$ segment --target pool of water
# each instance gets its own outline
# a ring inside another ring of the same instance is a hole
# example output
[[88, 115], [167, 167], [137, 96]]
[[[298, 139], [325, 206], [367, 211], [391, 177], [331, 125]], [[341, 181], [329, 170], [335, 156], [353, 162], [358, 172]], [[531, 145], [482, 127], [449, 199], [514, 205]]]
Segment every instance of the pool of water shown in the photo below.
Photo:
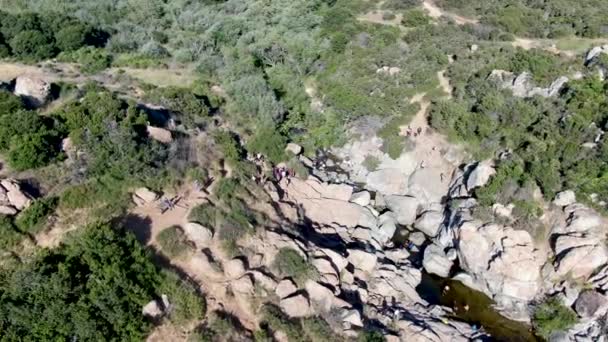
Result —
[[[453, 318], [462, 321], [482, 327], [489, 334], [497, 341], [522, 342], [542, 342], [545, 340], [535, 335], [529, 325], [506, 318], [493, 308], [494, 302], [484, 294], [478, 291], [468, 288], [460, 282], [449, 279], [445, 279], [427, 274], [423, 273], [422, 281], [418, 289], [422, 297], [431, 303], [436, 304], [452, 308], [454, 312]], [[445, 290], [447, 285], [450, 290]]]

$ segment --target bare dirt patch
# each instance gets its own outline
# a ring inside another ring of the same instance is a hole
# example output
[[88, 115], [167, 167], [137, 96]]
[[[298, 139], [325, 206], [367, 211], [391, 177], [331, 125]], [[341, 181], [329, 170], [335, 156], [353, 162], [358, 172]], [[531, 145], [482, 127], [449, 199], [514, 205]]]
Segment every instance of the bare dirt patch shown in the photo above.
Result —
[[457, 14], [445, 11], [436, 5], [434, 1], [430, 0], [424, 0], [422, 6], [428, 13], [430, 17], [437, 19], [442, 17], [446, 17], [452, 19], [458, 25], [475, 24], [479, 23], [478, 19], [465, 17]]

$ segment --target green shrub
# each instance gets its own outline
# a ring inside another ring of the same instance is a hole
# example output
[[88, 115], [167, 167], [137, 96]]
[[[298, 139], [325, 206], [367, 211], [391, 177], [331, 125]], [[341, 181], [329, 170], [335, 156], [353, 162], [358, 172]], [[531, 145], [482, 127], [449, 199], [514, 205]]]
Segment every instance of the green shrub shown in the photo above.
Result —
[[111, 66], [112, 57], [106, 50], [92, 47], [85, 47], [78, 50], [69, 52], [62, 52], [58, 57], [58, 61], [76, 63], [80, 64], [80, 68], [84, 73], [93, 74], [104, 70]]
[[236, 136], [232, 133], [228, 131], [222, 130], [218, 130], [213, 133], [213, 137], [215, 142], [218, 146], [224, 157], [234, 167], [244, 156], [245, 152], [239, 143]]
[[170, 315], [170, 320], [178, 326], [182, 326], [192, 321], [199, 320], [204, 317], [206, 309], [206, 304], [204, 298], [197, 292], [197, 288], [192, 284], [180, 279], [176, 273], [164, 270], [162, 283], [159, 288], [160, 293], [167, 295], [172, 307]]
[[293, 320], [288, 317], [277, 307], [273, 305], [265, 305], [261, 311], [262, 318], [268, 325], [272, 331], [281, 331], [286, 334], [290, 342], [302, 342], [306, 341], [305, 336], [303, 333], [301, 326], [297, 320]]
[[328, 323], [319, 317], [313, 317], [301, 319], [291, 319], [286, 315], [277, 307], [273, 305], [267, 304], [262, 307], [261, 312], [263, 322], [267, 324], [271, 331], [281, 331], [286, 334], [290, 342], [300, 342], [309, 341], [313, 342], [330, 341], [342, 341], [343, 339], [332, 331]]
[[413, 27], [425, 25], [430, 22], [430, 18], [423, 10], [419, 9], [412, 9], [405, 12], [403, 16], [402, 23], [405, 26], [409, 27]]
[[0, 249], [5, 251], [13, 247], [19, 243], [24, 237], [17, 229], [13, 221], [10, 217], [4, 215], [0, 215]]
[[274, 259], [273, 266], [277, 271], [280, 274], [285, 277], [292, 277], [298, 284], [302, 285], [306, 280], [315, 276], [315, 270], [313, 266], [296, 251], [290, 248], [285, 247], [285, 248], [280, 249]]
[[548, 339], [553, 332], [566, 330], [578, 322], [577, 314], [571, 309], [562, 304], [558, 298], [550, 298], [536, 307], [534, 311], [532, 320], [534, 328], [539, 335], [547, 339]]
[[[328, 338], [334, 335], [334, 333], [328, 323], [324, 320], [318, 317], [303, 318], [301, 322], [303, 332], [309, 337], [312, 342], [323, 342], [328, 341]], [[335, 339], [331, 341], [336, 341]]]
[[383, 152], [388, 154], [390, 158], [394, 159], [398, 159], [401, 155], [405, 147], [405, 138], [401, 136], [392, 136], [383, 139], [383, 143], [381, 149]]
[[191, 128], [200, 126], [206, 123], [209, 113], [209, 109], [202, 98], [193, 93], [192, 89], [188, 88], [176, 87], [172, 87], [155, 88], [146, 93], [146, 100], [153, 103], [160, 105], [169, 110], [177, 117], [186, 128]]
[[376, 331], [368, 331], [370, 330], [362, 332], [359, 336], [358, 341], [361, 342], [382, 342], [386, 341], [385, 337], [380, 332]]
[[221, 211], [209, 203], [204, 203], [197, 206], [192, 209], [189, 215], [189, 221], [198, 223], [208, 228], [215, 230], [218, 225], [218, 221], [220, 217]]
[[69, 26], [65, 27], [60, 30], [55, 34], [55, 38], [56, 44], [59, 49], [63, 51], [74, 51], [85, 45], [88, 37], [91, 32], [91, 29], [85, 25], [81, 24], [76, 24]]
[[152, 299], [160, 295], [158, 289], [161, 279], [157, 269], [141, 246], [129, 232], [103, 224], [97, 224], [80, 229], [57, 248], [40, 250], [31, 261], [20, 263], [10, 270], [3, 269], [0, 304], [2, 332], [3, 340], [58, 340], [101, 341], [105, 340], [126, 341], [144, 340], [151, 327], [142, 314], [142, 306]]
[[52, 39], [40, 31], [34, 30], [27, 30], [19, 33], [13, 38], [11, 39], [10, 44], [13, 54], [26, 61], [34, 61], [47, 59], [52, 57], [57, 53]]
[[36, 200], [26, 209], [19, 214], [16, 221], [16, 225], [21, 231], [34, 234], [43, 229], [48, 217], [55, 211], [59, 200], [55, 197], [48, 197]]
[[20, 136], [13, 136], [8, 153], [8, 159], [10, 166], [19, 171], [45, 166], [55, 159], [59, 153], [59, 147], [53, 142], [57, 139], [50, 134], [40, 133], [36, 133], [30, 134], [26, 133]]
[[298, 159], [294, 157], [287, 162], [287, 167], [294, 170], [295, 173], [298, 178], [303, 179], [307, 179], [309, 175], [309, 171], [307, 167]]
[[285, 153], [286, 139], [275, 129], [269, 126], [265, 126], [255, 130], [253, 137], [250, 140], [247, 145], [248, 150], [254, 153], [260, 153], [266, 156], [271, 162], [278, 163], [284, 160], [286, 156]]
[[188, 240], [182, 228], [178, 226], [173, 226], [163, 230], [157, 235], [156, 239], [160, 245], [163, 252], [172, 258], [176, 258], [181, 257], [187, 254], [193, 250], [193, 246]]
[[371, 155], [367, 155], [364, 160], [362, 164], [368, 171], [372, 172], [377, 170], [380, 164], [380, 160], [376, 157]]

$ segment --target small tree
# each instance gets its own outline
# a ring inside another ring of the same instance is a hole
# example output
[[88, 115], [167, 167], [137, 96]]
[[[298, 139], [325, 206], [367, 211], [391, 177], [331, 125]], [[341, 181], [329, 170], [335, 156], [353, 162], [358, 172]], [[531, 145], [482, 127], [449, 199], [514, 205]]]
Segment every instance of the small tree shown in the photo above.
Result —
[[547, 339], [548, 339], [553, 332], [558, 331], [565, 330], [577, 323], [578, 319], [576, 313], [571, 309], [562, 304], [557, 298], [550, 298], [536, 307], [533, 316], [533, 325], [538, 334]]
[[35, 61], [47, 59], [53, 57], [56, 53], [56, 49], [52, 39], [40, 31], [32, 30], [28, 30], [18, 33], [10, 42], [10, 44], [13, 54], [23, 59]]

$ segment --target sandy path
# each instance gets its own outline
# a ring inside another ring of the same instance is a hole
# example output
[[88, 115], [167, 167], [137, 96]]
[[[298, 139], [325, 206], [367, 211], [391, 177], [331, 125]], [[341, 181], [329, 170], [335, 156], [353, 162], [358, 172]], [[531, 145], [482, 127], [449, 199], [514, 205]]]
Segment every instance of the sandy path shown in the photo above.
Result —
[[446, 70], [442, 70], [436, 73], [441, 87], [443, 91], [447, 94], [447, 98], [452, 98], [453, 88], [450, 83], [450, 80], [445, 76]]
[[[431, 103], [426, 97], [426, 93], [419, 93], [412, 97], [410, 102], [420, 104], [420, 109], [409, 124], [400, 127], [400, 135], [407, 139], [411, 139], [415, 146], [411, 152], [419, 167], [425, 169], [426, 182], [433, 183], [438, 190], [447, 192], [450, 178], [458, 164], [445, 155], [449, 152], [456, 151], [458, 154], [457, 160], [461, 160], [463, 156], [461, 148], [452, 144], [447, 141], [446, 137], [438, 133], [430, 127], [428, 120], [428, 114]], [[422, 133], [414, 137], [407, 137], [408, 129], [415, 133], [420, 128]]]
[[402, 13], [395, 14], [395, 18], [389, 20], [383, 19], [384, 13], [391, 13], [387, 12], [378, 10], [373, 11], [369, 12], [362, 15], [358, 16], [357, 20], [361, 21], [384, 25], [399, 27], [405, 29], [401, 24], [403, 17]]
[[[225, 278], [221, 272], [211, 270], [203, 263], [197, 262], [203, 253], [199, 249], [193, 254], [181, 259], [172, 259], [171, 263], [186, 273], [189, 277], [197, 282], [208, 299], [208, 312], [220, 309], [230, 313], [239, 319], [243, 326], [254, 331], [257, 326], [257, 320], [248, 302], [242, 298], [230, 296], [226, 290], [230, 280]], [[133, 227], [135, 234], [142, 233], [148, 237], [147, 245], [161, 251], [161, 248], [157, 242], [156, 237], [163, 229], [176, 225], [183, 226], [188, 222], [188, 217], [192, 208], [206, 201], [207, 194], [193, 189], [186, 189], [181, 193], [182, 199], [174, 209], [162, 213], [158, 208], [158, 201], [139, 207], [134, 208], [130, 213], [144, 219], [148, 222], [148, 227], [142, 227], [147, 232], [138, 232], [137, 227]], [[219, 261], [224, 260], [219, 240], [215, 239], [209, 248], [214, 258]], [[150, 335], [152, 340], [157, 340], [156, 332]], [[171, 194], [165, 197], [170, 198]]]
[[422, 6], [428, 13], [430, 17], [437, 19], [444, 16], [452, 19], [457, 25], [474, 24], [478, 24], [479, 22], [478, 20], [473, 18], [469, 18], [453, 13], [445, 11], [436, 5], [433, 0], [424, 0]]
[[35, 65], [29, 65], [17, 63], [0, 62], [0, 82], [10, 82], [20, 75], [27, 75], [43, 79], [48, 82], [56, 83], [61, 81], [70, 83], [81, 84], [92, 81], [102, 84], [105, 87], [114, 91], [129, 89], [130, 94], [137, 98], [143, 92], [134, 84], [120, 75], [122, 72], [136, 80], [162, 87], [169, 86], [187, 86], [193, 83], [195, 79], [193, 71], [189, 68], [183, 67], [179, 67], [164, 69], [160, 68], [156, 69], [110, 68], [102, 71], [96, 74], [90, 75], [83, 74], [75, 64], [65, 63], [46, 62]]

